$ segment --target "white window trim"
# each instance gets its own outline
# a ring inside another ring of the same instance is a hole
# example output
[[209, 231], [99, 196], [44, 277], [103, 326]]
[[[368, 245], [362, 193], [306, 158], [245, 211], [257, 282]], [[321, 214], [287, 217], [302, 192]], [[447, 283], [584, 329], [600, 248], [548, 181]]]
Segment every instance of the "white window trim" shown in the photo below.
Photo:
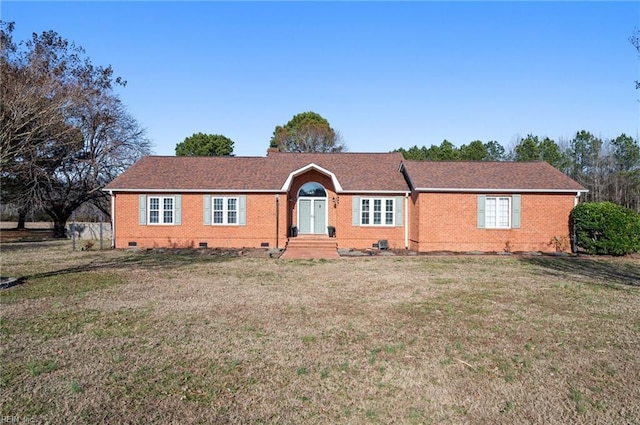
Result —
[[[175, 225], [176, 217], [176, 201], [175, 196], [147, 196], [147, 224], [152, 226], [163, 225], [167, 225], [171, 226]], [[164, 199], [172, 199], [172, 207], [170, 211], [172, 212], [172, 221], [169, 223], [164, 221], [164, 212], [169, 210], [164, 208]], [[152, 199], [158, 199], [159, 205], [159, 209], [154, 211], [158, 211], [158, 223], [151, 222], [151, 203]]]
[[[485, 229], [512, 229], [512, 213], [513, 215], [512, 206], [512, 197], [502, 196], [485, 196]], [[506, 199], [508, 202], [508, 207], [507, 218], [508, 222], [507, 226], [494, 225], [488, 222], [488, 218], [489, 214], [487, 213], [488, 209], [487, 205], [489, 200], [494, 199], [496, 200], [496, 221], [498, 221], [498, 204], [500, 199]]]
[[[360, 226], [365, 227], [395, 227], [395, 198], [391, 197], [362, 197], [360, 200]], [[377, 224], [373, 223], [374, 219], [374, 200], [380, 200], [382, 208], [381, 213], [381, 223]], [[363, 222], [363, 215], [365, 212], [363, 206], [365, 200], [369, 200], [369, 209], [368, 213], [369, 217], [369, 223], [365, 224]], [[387, 215], [386, 202], [388, 200], [392, 201], [391, 207], [391, 211], [392, 223], [386, 223], [386, 213]]]
[[[211, 196], [211, 226], [240, 226], [240, 202], [239, 197], [235, 196]], [[235, 211], [236, 215], [236, 223], [229, 223], [228, 220], [228, 199], [235, 199], [236, 203], [236, 207]], [[216, 211], [220, 211], [215, 209], [215, 203], [216, 199], [222, 199], [223, 207], [222, 211], [223, 215], [223, 223], [215, 223], [215, 215]]]

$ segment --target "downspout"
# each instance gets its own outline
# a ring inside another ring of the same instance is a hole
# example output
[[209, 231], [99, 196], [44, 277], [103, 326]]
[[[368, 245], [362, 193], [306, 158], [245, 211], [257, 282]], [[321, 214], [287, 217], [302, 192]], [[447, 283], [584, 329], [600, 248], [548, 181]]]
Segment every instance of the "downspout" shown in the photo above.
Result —
[[[574, 219], [570, 221], [570, 232], [571, 246], [571, 250], [574, 254], [578, 252], [578, 246], [576, 230], [576, 226], [575, 217]], [[574, 208], [578, 205], [581, 192], [579, 190], [577, 193], [576, 191], [576, 195], [574, 198]]]
[[279, 203], [280, 195], [276, 193], [275, 197], [276, 203], [276, 249], [279, 249]]
[[408, 249], [408, 245], [409, 219], [408, 208], [409, 202], [408, 200], [409, 196], [409, 192], [405, 193], [405, 206], [404, 210], [405, 218], [404, 223], [405, 221], [405, 227], [404, 231], [405, 235], [404, 239], [405, 249]]
[[114, 249], [115, 247], [115, 196], [113, 192], [114, 191], [109, 191], [111, 199], [111, 248]]

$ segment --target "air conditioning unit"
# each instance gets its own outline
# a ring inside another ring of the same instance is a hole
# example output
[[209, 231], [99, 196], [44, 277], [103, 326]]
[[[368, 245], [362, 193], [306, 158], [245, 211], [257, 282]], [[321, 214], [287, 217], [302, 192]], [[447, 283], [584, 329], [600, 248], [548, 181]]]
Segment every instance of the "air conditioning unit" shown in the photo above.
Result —
[[388, 240], [379, 240], [378, 242], [378, 246], [379, 250], [387, 250], [389, 249]]

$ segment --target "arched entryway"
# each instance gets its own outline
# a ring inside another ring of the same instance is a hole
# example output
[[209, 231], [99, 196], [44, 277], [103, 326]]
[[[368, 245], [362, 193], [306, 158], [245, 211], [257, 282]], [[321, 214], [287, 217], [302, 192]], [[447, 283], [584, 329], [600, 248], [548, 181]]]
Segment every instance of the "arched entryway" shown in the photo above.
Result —
[[302, 186], [298, 192], [297, 210], [298, 214], [297, 220], [298, 224], [298, 232], [301, 234], [326, 234], [328, 221], [327, 214], [327, 192], [323, 186], [316, 182], [308, 182]]

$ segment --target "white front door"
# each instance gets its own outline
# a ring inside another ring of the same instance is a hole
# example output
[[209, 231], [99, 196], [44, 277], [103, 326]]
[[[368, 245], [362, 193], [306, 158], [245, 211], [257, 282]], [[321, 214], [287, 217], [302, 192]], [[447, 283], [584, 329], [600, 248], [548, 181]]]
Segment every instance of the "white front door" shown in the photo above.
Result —
[[307, 198], [299, 198], [298, 203], [298, 226], [299, 234], [326, 234], [327, 228], [326, 198]]

